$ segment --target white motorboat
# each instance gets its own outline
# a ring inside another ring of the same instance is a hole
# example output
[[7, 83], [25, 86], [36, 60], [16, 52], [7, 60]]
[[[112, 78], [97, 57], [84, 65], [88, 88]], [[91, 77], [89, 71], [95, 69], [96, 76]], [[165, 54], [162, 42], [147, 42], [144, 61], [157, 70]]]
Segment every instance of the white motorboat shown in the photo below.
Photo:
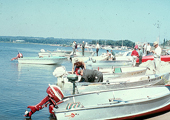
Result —
[[[110, 69], [99, 69], [99, 71], [103, 73], [103, 78], [104, 82], [108, 81], [110, 82], [114, 82], [116, 78], [134, 77], [135, 76], [144, 75], [146, 72], [147, 68], [143, 67], [122, 67], [116, 68], [117, 67]], [[63, 85], [63, 83], [70, 84], [70, 83], [67, 78], [67, 75], [73, 73], [70, 71], [66, 71], [65, 67], [63, 66], [59, 66], [61, 67], [56, 67], [56, 68], [53, 73], [54, 76], [57, 77], [57, 82], [58, 84], [62, 83]], [[81, 78], [81, 77], [79, 74], [78, 79], [79, 82]]]
[[123, 67], [119, 66], [121, 67], [112, 67], [111, 69], [109, 68], [98, 68], [97, 70], [103, 73], [104, 79], [104, 81], [109, 81], [107, 80], [111, 81], [113, 79], [114, 82], [114, 78], [119, 78], [132, 77], [141, 75], [145, 75], [146, 71], [148, 68], [144, 67]]
[[91, 61], [87, 61], [86, 65], [94, 69], [101, 68], [110, 68], [114, 67], [118, 66], [116, 67], [121, 66], [132, 66], [132, 61], [128, 60], [119, 60], [121, 61], [117, 60], [109, 61], [110, 60], [98, 61], [93, 60]]
[[72, 51], [59, 50], [53, 51], [46, 51], [43, 49], [42, 48], [38, 54], [39, 57], [44, 57], [57, 56], [64, 56], [69, 55]]
[[121, 89], [126, 89], [134, 87], [143, 87], [155, 85], [166, 85], [169, 81], [169, 73], [161, 73], [163, 74], [158, 74], [142, 75], [130, 77], [121, 78], [117, 78], [113, 80], [111, 80], [107, 78], [105, 79], [104, 77], [105, 82], [96, 83], [82, 82], [76, 82], [76, 85], [77, 91], [76, 91], [78, 94], [86, 92], [102, 90], [107, 90], [114, 89], [112, 90]]
[[61, 120], [71, 118], [77, 120], [83, 119], [87, 120], [96, 119], [132, 119], [149, 115], [170, 110], [170, 86], [158, 86], [142, 87], [138, 87], [126, 89], [119, 88], [114, 90], [113, 89], [105, 90], [101, 90], [95, 91], [79, 94], [67, 96], [65, 96], [59, 87], [55, 85], [50, 85], [49, 83], [49, 86], [46, 91], [48, 95], [39, 103], [36, 105], [32, 106], [28, 106], [31, 110], [30, 112], [26, 111], [25, 112], [25, 116], [27, 117], [31, 117], [33, 113], [42, 109], [48, 105], [49, 103], [49, 112], [55, 116], [57, 120]]
[[[81, 59], [88, 64], [90, 64], [97, 61], [105, 61], [109, 58], [108, 57], [104, 52], [102, 55], [98, 56], [76, 56], [78, 57], [74, 56], [72, 59], [76, 58], [80, 58]], [[90, 63], [90, 61], [91, 61], [91, 62]]]
[[64, 97], [58, 102], [58, 106], [57, 108], [53, 108], [53, 114], [56, 116], [57, 120], [62, 120], [70, 118], [71, 118], [75, 120], [85, 119], [83, 120], [106, 119], [132, 119], [153, 114], [170, 110], [170, 87], [168, 86], [153, 86], [155, 87], [137, 88], [133, 89], [113, 90], [100, 91], [92, 92], [81, 94], [73, 95]]

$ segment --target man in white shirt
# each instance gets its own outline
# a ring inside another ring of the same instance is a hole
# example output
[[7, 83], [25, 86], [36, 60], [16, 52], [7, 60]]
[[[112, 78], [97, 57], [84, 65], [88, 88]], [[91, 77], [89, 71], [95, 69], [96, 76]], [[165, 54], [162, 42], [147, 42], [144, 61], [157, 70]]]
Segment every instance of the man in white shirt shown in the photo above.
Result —
[[149, 43], [148, 44], [146, 48], [146, 52], [148, 53], [145, 54], [149, 54], [151, 51], [151, 47]]
[[161, 58], [161, 54], [162, 50], [158, 44], [158, 43], [156, 40], [153, 45], [155, 48], [156, 49], [152, 51], [154, 54], [154, 59], [155, 69], [156, 71], [155, 72], [159, 73], [160, 71]]
[[75, 54], [75, 50], [76, 42], [74, 41], [72, 45], [72, 50], [73, 56]]

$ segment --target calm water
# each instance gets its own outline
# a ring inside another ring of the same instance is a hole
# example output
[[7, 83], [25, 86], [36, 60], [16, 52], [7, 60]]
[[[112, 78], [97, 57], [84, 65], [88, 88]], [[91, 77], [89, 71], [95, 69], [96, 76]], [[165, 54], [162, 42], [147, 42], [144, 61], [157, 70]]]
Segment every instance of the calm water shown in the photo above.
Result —
[[[46, 96], [47, 96], [46, 89], [48, 88], [48, 84], [56, 84], [57, 80], [53, 75], [53, 70], [57, 67], [61, 65], [38, 65], [20, 64], [19, 65], [17, 61], [11, 61], [11, 58], [16, 57], [19, 51], [26, 57], [34, 56], [38, 56], [38, 52], [42, 49], [48, 50], [52, 51], [58, 49], [66, 50], [70, 50], [73, 48], [69, 47], [61, 47], [45, 45], [30, 44], [4, 43], [0, 43], [0, 54], [1, 58], [0, 77], [0, 91], [1, 89], [0, 96], [0, 112], [0, 119], [5, 120], [23, 120], [27, 119], [23, 116], [26, 109], [28, 105], [34, 105], [38, 103]], [[49, 120], [51, 119], [48, 111], [48, 107], [47, 107], [33, 114], [32, 119], [33, 120]], [[66, 67], [66, 70], [71, 70], [71, 62], [69, 61], [65, 61], [62, 65]], [[99, 50], [99, 56], [102, 52], [106, 52], [106, 50]]]

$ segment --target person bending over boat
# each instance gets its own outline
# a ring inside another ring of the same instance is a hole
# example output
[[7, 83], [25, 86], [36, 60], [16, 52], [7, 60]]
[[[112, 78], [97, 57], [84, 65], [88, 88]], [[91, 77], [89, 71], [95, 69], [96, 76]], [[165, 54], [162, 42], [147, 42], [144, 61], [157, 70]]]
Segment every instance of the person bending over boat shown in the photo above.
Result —
[[107, 50], [106, 55], [107, 56], [108, 56], [107, 60], [111, 60], [111, 52], [110, 54], [109, 50]]
[[81, 80], [78, 82], [103, 82], [103, 74], [100, 72], [96, 70], [85, 69], [85, 70], [80, 69], [79, 71], [78, 69], [78, 74], [81, 75]]
[[79, 58], [73, 58], [72, 63], [72, 74], [76, 74], [79, 75], [77, 73], [80, 68], [82, 69], [86, 69], [86, 66], [83, 60]]

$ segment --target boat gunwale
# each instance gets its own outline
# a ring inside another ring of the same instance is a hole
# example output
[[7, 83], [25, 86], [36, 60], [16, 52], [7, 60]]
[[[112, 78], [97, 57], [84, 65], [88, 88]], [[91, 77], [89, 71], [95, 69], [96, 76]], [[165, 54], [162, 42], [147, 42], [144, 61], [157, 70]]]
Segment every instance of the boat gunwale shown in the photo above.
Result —
[[44, 60], [42, 59], [47, 60], [45, 59], [49, 60], [52, 59], [50, 60], [57, 59], [67, 59], [67, 57], [60, 56], [62, 57], [58, 56], [53, 56], [55, 57], [28, 57], [18, 58], [18, 60], [40, 60], [38, 59]]
[[[115, 84], [128, 83], [134, 83], [140, 80], [135, 80], [137, 81], [126, 81], [112, 82], [113, 81], [109, 82], [102, 82], [94, 83], [90, 83], [86, 82], [85, 85], [79, 85], [82, 86], [95, 85], [111, 85]], [[151, 78], [142, 80], [139, 81], [149, 81], [158, 80], [159, 83], [162, 79], [159, 78], [161, 77], [163, 77], [169, 74], [167, 73], [165, 73], [160, 75], [153, 77], [155, 78]], [[80, 83], [76, 82], [78, 84], [82, 84], [84, 83]], [[146, 76], [142, 75], [141, 78]], [[149, 77], [149, 75], [145, 75], [148, 77]], [[135, 76], [135, 78], [136, 78], [136, 77]], [[139, 77], [139, 79], [140, 79], [140, 78]]]
[[[134, 100], [123, 101], [118, 103], [110, 103], [110, 105], [109, 105], [100, 106], [94, 105], [98, 107], [92, 107], [80, 108], [76, 108], [67, 110], [57, 111], [57, 107], [56, 109], [55, 107], [56, 111], [54, 109], [54, 113], [56, 113], [69, 112], [82, 110], [95, 109], [104, 108], [109, 107], [120, 106], [134, 104], [139, 104], [143, 102], [150, 101], [154, 101], [158, 99], [163, 99], [161, 98], [170, 96], [170, 91], [169, 92], [160, 96], [152, 97], [151, 95], [151, 98], [145, 97], [147, 98], [140, 98], [144, 100], [142, 100], [138, 99]], [[163, 106], [167, 106], [168, 102], [170, 106], [170, 101], [169, 99], [167, 103], [166, 101], [166, 105]], [[166, 88], [170, 90], [170, 87], [169, 88], [165, 86]], [[109, 104], [108, 102], [107, 104]], [[157, 109], [159, 109], [158, 107]], [[140, 114], [142, 114], [141, 112]]]

